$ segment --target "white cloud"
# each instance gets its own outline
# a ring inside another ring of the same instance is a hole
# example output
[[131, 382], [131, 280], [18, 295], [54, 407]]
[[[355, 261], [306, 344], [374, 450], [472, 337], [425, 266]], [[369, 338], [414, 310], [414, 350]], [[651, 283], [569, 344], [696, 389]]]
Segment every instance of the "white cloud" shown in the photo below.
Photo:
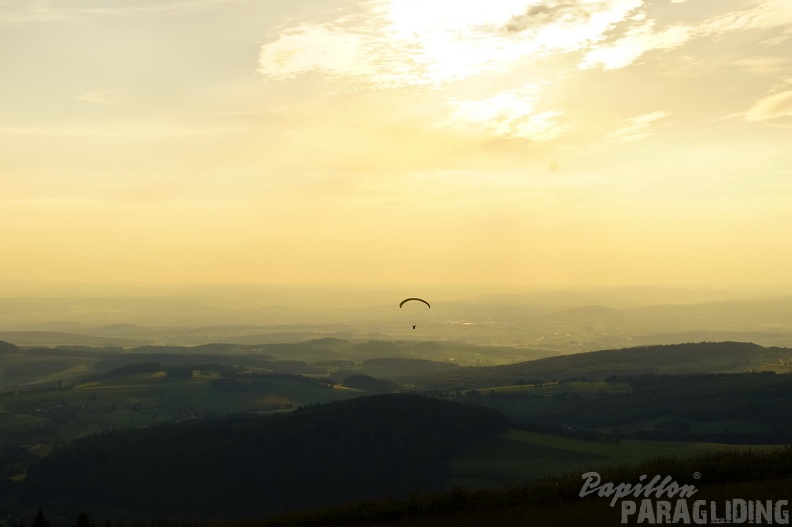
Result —
[[557, 121], [563, 114], [563, 110], [552, 110], [535, 114], [535, 106], [538, 92], [534, 86], [527, 85], [517, 90], [506, 90], [486, 99], [453, 101], [451, 115], [441, 126], [454, 126], [484, 130], [497, 136], [527, 139], [537, 141], [555, 139], [564, 129]]
[[753, 122], [774, 119], [784, 117], [792, 117], [792, 90], [786, 91], [767, 96], [757, 101], [744, 115], [745, 120]]
[[611, 44], [593, 49], [586, 54], [578, 67], [585, 69], [599, 67], [606, 69], [617, 69], [625, 67], [636, 61], [640, 56], [649, 51], [657, 49], [670, 49], [678, 47], [684, 44], [694, 36], [694, 31], [691, 27], [683, 26], [671, 26], [657, 32], [653, 31], [655, 20], [648, 20], [641, 25], [630, 29], [625, 35]]
[[261, 51], [259, 60], [261, 73], [276, 78], [288, 78], [312, 70], [320, 70], [332, 75], [342, 75], [361, 76], [371, 73], [371, 66], [365, 52], [367, 39], [362, 35], [322, 26], [303, 25], [283, 33], [278, 40], [264, 47]]
[[741, 10], [731, 12], [720, 16], [714, 17], [702, 24], [701, 29], [704, 35], [722, 35], [733, 32], [749, 30], [768, 29], [792, 25], [792, 0], [758, 0], [753, 2], [754, 6]]
[[[287, 79], [311, 72], [320, 74], [326, 79], [351, 81], [364, 88], [387, 88], [421, 87], [436, 89], [488, 74], [499, 74], [557, 53], [579, 52], [607, 38], [608, 32], [624, 20], [640, 18], [644, 0], [493, 0], [486, 2], [460, 2], [456, 0], [372, 0], [365, 11], [357, 15], [340, 17], [331, 23], [297, 25], [283, 31], [259, 50], [259, 73], [271, 79]], [[558, 122], [564, 110], [554, 109], [536, 112], [536, 90], [518, 84], [515, 88], [474, 99], [449, 99], [449, 117], [440, 125], [474, 129], [502, 137], [545, 140], [558, 136], [564, 129]]]
[[[273, 41], [261, 47], [259, 72], [271, 78], [283, 78], [310, 71], [320, 71], [332, 76], [350, 76], [378, 87], [423, 86], [439, 86], [490, 72], [502, 72], [518, 62], [544, 56], [550, 53], [581, 50], [605, 38], [606, 33], [643, 4], [643, 0], [614, 0], [540, 3], [528, 0], [494, 0], [474, 3], [449, 0], [418, 1], [414, 0], [376, 0], [369, 4], [370, 9], [359, 17], [341, 18], [330, 24], [298, 26], [284, 31]], [[341, 58], [333, 58], [331, 51], [338, 51]]]
[[[550, 56], [565, 57], [558, 62], [569, 65], [577, 59], [578, 69], [622, 69], [638, 62], [647, 52], [680, 49], [693, 39], [792, 23], [792, 0], [753, 0], [749, 7], [688, 24], [683, 17], [699, 11], [683, 6], [672, 9], [677, 19], [674, 24], [659, 26], [644, 0], [491, 0], [487, 2], [460, 2], [456, 0], [370, 0], [363, 11], [321, 24], [298, 24], [281, 32], [259, 49], [259, 73], [270, 79], [288, 79], [312, 72], [332, 80], [345, 80], [356, 84], [355, 88], [390, 88], [418, 87], [433, 89], [453, 86], [455, 94], [464, 93], [464, 81], [488, 75], [499, 75], [535, 64]], [[526, 89], [521, 78], [512, 90], [501, 89], [488, 95], [479, 89], [470, 90], [479, 97], [448, 99], [448, 117], [441, 126], [476, 128], [497, 136], [539, 140], [558, 136], [564, 129], [558, 122], [564, 110], [537, 111], [538, 93]], [[668, 116], [662, 111], [629, 119], [623, 127], [607, 136], [611, 140], [630, 141], [648, 136], [657, 120]], [[784, 67], [783, 59], [745, 59], [735, 64], [755, 73], [772, 72]], [[556, 80], [569, 72], [564, 65], [555, 69]], [[761, 108], [750, 115], [767, 115]]]
[[[642, 55], [653, 50], [667, 50], [677, 48], [697, 37], [725, 36], [732, 33], [751, 30], [763, 30], [788, 26], [792, 29], [792, 0], [753, 0], [753, 6], [713, 17], [697, 25], [672, 25], [654, 32], [654, 20], [648, 19], [642, 25], [629, 28], [624, 35], [606, 44], [595, 47], [585, 55], [579, 66], [583, 69], [598, 67], [605, 69], [619, 69], [634, 63]], [[783, 35], [767, 45], [782, 42], [790, 35]], [[672, 0], [672, 3], [682, 3], [686, 0]]]
[[639, 115], [635, 117], [623, 120], [627, 125], [605, 136], [606, 139], [617, 141], [633, 141], [645, 138], [651, 134], [654, 122], [666, 118], [670, 115], [664, 111], [657, 111], [655, 112]]

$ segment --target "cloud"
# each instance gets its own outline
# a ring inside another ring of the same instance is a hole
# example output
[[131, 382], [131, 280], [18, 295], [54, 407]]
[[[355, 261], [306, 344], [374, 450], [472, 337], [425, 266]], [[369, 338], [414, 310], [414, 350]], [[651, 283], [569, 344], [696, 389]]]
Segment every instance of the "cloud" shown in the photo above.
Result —
[[792, 64], [792, 60], [787, 58], [758, 56], [744, 59], [736, 60], [734, 64], [751, 73], [759, 75], [772, 75], [785, 72], [790, 70], [790, 64]]
[[75, 96], [75, 98], [82, 101], [102, 105], [114, 105], [131, 99], [130, 96], [121, 92], [106, 90], [94, 90]]
[[505, 26], [506, 31], [511, 32], [520, 32], [537, 29], [550, 24], [554, 24], [575, 25], [584, 24], [590, 20], [592, 15], [592, 4], [561, 3], [553, 5], [543, 4], [532, 5], [525, 12], [510, 19]]
[[653, 123], [670, 115], [664, 111], [657, 111], [652, 113], [642, 114], [622, 121], [628, 123], [621, 128], [605, 136], [605, 138], [609, 140], [626, 142], [643, 139], [652, 133]]
[[[459, 2], [455, 0], [371, 0], [362, 12], [321, 24], [298, 24], [282, 31], [260, 48], [258, 72], [266, 78], [285, 81], [311, 72], [327, 80], [353, 83], [355, 88], [382, 89], [414, 88], [431, 90], [463, 86], [465, 81], [487, 75], [499, 75], [555, 54], [586, 50], [594, 43], [603, 41], [614, 26], [635, 16], [634, 11], [643, 5], [643, 0], [571, 0], [566, 2], [526, 0], [491, 0], [487, 2]], [[438, 126], [483, 131], [496, 136], [546, 141], [558, 136], [565, 128], [558, 123], [565, 110], [559, 109], [536, 110], [536, 91], [517, 84], [513, 89], [487, 93], [474, 89], [475, 96], [448, 98], [448, 115]]]
[[97, 3], [80, 0], [7, 0], [0, 3], [0, 23], [56, 22], [81, 20], [94, 15], [111, 16], [132, 16], [147, 15], [210, 8], [225, 4], [243, 2], [247, 0], [178, 0], [140, 1], [108, 0], [101, 3], [101, 7], [96, 7]]
[[[647, 19], [641, 25], [628, 28], [624, 35], [605, 44], [599, 45], [587, 52], [579, 65], [582, 70], [598, 67], [605, 69], [620, 69], [632, 64], [640, 57], [651, 50], [669, 50], [682, 46], [692, 39], [700, 37], [722, 37], [739, 32], [753, 30], [764, 30], [788, 26], [792, 26], [792, 0], [755, 0], [753, 6], [713, 17], [694, 25], [670, 25], [658, 31], [654, 30], [655, 20]], [[767, 45], [781, 42], [790, 35], [783, 35]], [[672, 3], [682, 3], [686, 0], [672, 0]]]
[[629, 30], [625, 36], [608, 45], [596, 48], [587, 53], [579, 65], [581, 69], [600, 67], [604, 69], [617, 69], [625, 67], [633, 63], [642, 55], [649, 51], [657, 49], [672, 49], [683, 45], [695, 35], [693, 28], [685, 26], [671, 26], [657, 32], [654, 31], [655, 20], [647, 20], [640, 25]]
[[792, 117], [792, 89], [782, 92], [767, 96], [759, 100], [744, 114], [744, 118], [748, 121], [752, 122], [761, 121], [785, 117]]
[[[262, 46], [259, 59], [259, 72], [266, 77], [281, 79], [312, 71], [320, 71], [331, 77], [347, 76], [376, 87], [440, 86], [488, 73], [504, 72], [517, 63], [542, 57], [551, 53], [581, 50], [605, 38], [606, 33], [643, 4], [643, 0], [611, 0], [537, 4], [529, 0], [492, 0], [488, 2], [460, 2], [453, 0], [434, 0], [430, 3], [411, 0], [376, 0], [368, 4], [368, 10], [356, 17], [344, 17], [323, 25], [302, 25], [285, 30], [274, 40]], [[339, 52], [340, 58], [332, 57], [334, 51]]]
[[368, 39], [363, 35], [323, 26], [304, 25], [285, 32], [274, 42], [262, 48], [259, 59], [260, 72], [268, 76], [281, 79], [293, 77], [298, 74], [313, 70], [322, 71], [332, 76], [351, 76], [356, 77], [371, 76], [376, 73], [365, 50]]
[[527, 85], [518, 90], [507, 90], [485, 99], [452, 101], [451, 117], [440, 126], [454, 126], [484, 130], [497, 136], [519, 138], [540, 141], [553, 139], [563, 131], [563, 126], [558, 123], [558, 118], [563, 115], [563, 110], [552, 110], [539, 113], [535, 113], [537, 90], [534, 86]]
[[[448, 87], [447, 118], [438, 121], [442, 127], [484, 130], [494, 136], [541, 140], [556, 137], [566, 129], [558, 123], [566, 110], [549, 108], [538, 110], [538, 92], [526, 89], [523, 77], [509, 90], [502, 80], [511, 71], [527, 72], [533, 64], [543, 69], [547, 83], [576, 76], [584, 69], [614, 70], [629, 67], [651, 52], [679, 49], [695, 39], [760, 28], [777, 27], [792, 20], [791, 0], [755, 0], [747, 7], [701, 20], [684, 19], [701, 10], [674, 6], [675, 23], [660, 26], [645, 0], [492, 0], [485, 2], [459, 2], [455, 0], [369, 0], [360, 11], [325, 23], [297, 24], [278, 33], [260, 47], [258, 72], [267, 79], [285, 80], [311, 73], [325, 80], [351, 84], [350, 89], [423, 89], [445, 94], [439, 89]], [[630, 141], [648, 136], [655, 121], [666, 116], [663, 112], [636, 117], [608, 136], [611, 140]], [[739, 66], [757, 73], [784, 67], [781, 60], [744, 60]], [[465, 82], [490, 75], [498, 89], [487, 94], [481, 83]], [[559, 57], [549, 67], [547, 57]]]
[[733, 32], [753, 30], [769, 29], [792, 25], [792, 0], [763, 0], [755, 2], [755, 6], [711, 18], [701, 25], [702, 34], [709, 36], [714, 35], [722, 36]]

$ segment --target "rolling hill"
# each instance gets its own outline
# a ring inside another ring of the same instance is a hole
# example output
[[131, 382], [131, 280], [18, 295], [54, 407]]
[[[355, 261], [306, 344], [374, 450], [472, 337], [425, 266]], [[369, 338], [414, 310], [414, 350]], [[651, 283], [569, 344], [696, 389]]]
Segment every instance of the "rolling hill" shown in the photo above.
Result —
[[466, 367], [444, 372], [399, 377], [398, 381], [410, 385], [419, 390], [448, 390], [482, 388], [530, 383], [536, 380], [548, 381], [581, 378], [600, 380], [616, 375], [702, 373], [720, 373], [770, 369], [787, 370], [792, 354], [792, 348], [766, 348], [755, 344], [734, 342], [702, 342], [698, 343], [638, 347], [597, 351], [551, 357], [512, 364], [484, 367]]
[[421, 489], [439, 489], [447, 475], [447, 462], [452, 454], [474, 440], [504, 432], [508, 422], [504, 416], [494, 410], [415, 395], [395, 394], [370, 396], [300, 409], [292, 413], [268, 416], [236, 415], [187, 421], [92, 436], [68, 444], [29, 468], [27, 476], [16, 494], [21, 506], [41, 506], [64, 515], [90, 509], [105, 515], [152, 516], [242, 516], [389, 495], [404, 494]]

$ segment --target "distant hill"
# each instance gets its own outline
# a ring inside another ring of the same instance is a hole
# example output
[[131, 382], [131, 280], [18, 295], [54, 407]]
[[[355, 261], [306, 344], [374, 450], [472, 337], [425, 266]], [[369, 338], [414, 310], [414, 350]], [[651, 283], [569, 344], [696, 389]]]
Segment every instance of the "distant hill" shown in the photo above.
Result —
[[363, 397], [271, 416], [241, 415], [202, 419], [88, 437], [65, 446], [30, 467], [16, 495], [21, 506], [37, 506], [66, 515], [89, 509], [100, 515], [185, 516], [196, 517], [261, 515], [277, 511], [386, 495], [406, 494], [419, 489], [439, 489], [448, 473], [447, 462], [457, 450], [475, 440], [505, 431], [508, 420], [496, 410], [414, 395], [392, 394]]
[[158, 353], [129, 353], [110, 355], [96, 362], [95, 366], [96, 372], [103, 372], [126, 365], [156, 362], [160, 363], [164, 366], [178, 366], [193, 365], [205, 363], [216, 363], [237, 366], [248, 366], [281, 373], [308, 374], [322, 374], [326, 372], [326, 368], [317, 367], [302, 361], [276, 360], [267, 355], [244, 354], [236, 355], [227, 355], [200, 353], [172, 353], [160, 352]]
[[647, 305], [624, 309], [625, 314], [634, 319], [652, 320], [658, 327], [682, 330], [702, 330], [702, 323], [706, 324], [706, 330], [731, 331], [755, 331], [759, 328], [788, 328], [789, 321], [792, 316], [792, 297], [786, 297], [684, 304]]
[[661, 333], [646, 335], [634, 336], [632, 340], [636, 345], [645, 344], [675, 344], [691, 342], [712, 341], [731, 341], [750, 342], [764, 346], [778, 346], [783, 347], [792, 346], [792, 333], [773, 331], [688, 331], [672, 333]]
[[94, 346], [114, 346], [129, 347], [145, 345], [150, 343], [151, 341], [147, 339], [137, 339], [87, 335], [72, 333], [68, 333], [48, 331], [6, 331], [0, 333], [0, 340], [10, 341], [19, 346], [48, 346], [71, 345]]
[[0, 341], [0, 354], [20, 353], [23, 351], [17, 346], [13, 344], [4, 341]]
[[575, 307], [558, 311], [545, 315], [544, 319], [549, 322], [554, 323], [582, 324], [601, 323], [609, 323], [622, 322], [625, 317], [623, 313], [618, 310], [599, 305], [592, 305]]
[[506, 365], [483, 367], [469, 367], [426, 375], [413, 375], [400, 377], [398, 381], [426, 390], [453, 390], [459, 388], [481, 388], [529, 383], [538, 378], [545, 381], [578, 378], [601, 380], [614, 375], [627, 375], [647, 373], [713, 373], [746, 371], [754, 369], [770, 369], [770, 365], [792, 359], [792, 348], [767, 348], [751, 343], [727, 342], [702, 342], [673, 345], [648, 346], [589, 352], [552, 357]]

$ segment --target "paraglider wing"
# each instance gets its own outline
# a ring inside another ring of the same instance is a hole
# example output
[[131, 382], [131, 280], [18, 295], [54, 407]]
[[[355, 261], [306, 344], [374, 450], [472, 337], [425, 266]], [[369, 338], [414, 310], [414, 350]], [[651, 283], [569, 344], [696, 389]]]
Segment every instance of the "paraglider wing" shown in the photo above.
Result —
[[418, 301], [423, 303], [427, 305], [427, 307], [431, 308], [430, 304], [427, 301], [420, 298], [407, 298], [402, 301], [399, 305], [400, 309], [406, 303], [410, 301]]

